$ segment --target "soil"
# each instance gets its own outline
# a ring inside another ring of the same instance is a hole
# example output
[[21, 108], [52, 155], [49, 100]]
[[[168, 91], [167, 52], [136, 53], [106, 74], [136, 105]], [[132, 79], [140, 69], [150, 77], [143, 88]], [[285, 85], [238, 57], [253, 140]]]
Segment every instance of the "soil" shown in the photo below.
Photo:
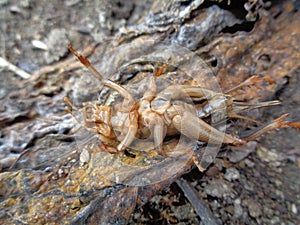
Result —
[[[254, 143], [256, 147], [243, 157], [239, 158], [232, 149], [220, 156], [204, 175], [196, 169], [182, 177], [194, 187], [205, 204], [211, 209], [212, 213], [218, 224], [299, 224], [300, 218], [300, 132], [294, 129], [283, 129], [264, 136]], [[76, 48], [83, 48], [89, 44], [110, 39], [121, 27], [133, 25], [148, 12], [151, 6], [151, 1], [112, 1], [108, 4], [104, 1], [66, 0], [42, 1], [30, 0], [12, 1], [0, 0], [1, 32], [1, 56], [11, 63], [32, 74], [46, 65], [50, 65], [67, 57], [68, 52], [65, 47], [70, 40]], [[202, 224], [201, 220], [194, 208], [178, 185], [174, 183], [162, 193], [154, 197], [141, 208], [136, 208], [131, 220], [130, 224]], [[287, 112], [296, 121], [300, 121], [300, 71], [299, 69], [291, 76], [286, 85], [276, 94], [282, 104], [263, 111], [262, 122], [270, 121]], [[11, 92], [20, 88], [22, 78], [9, 71], [2, 69], [0, 76], [0, 98], [3, 98]], [[43, 49], [45, 43], [48, 50]]]

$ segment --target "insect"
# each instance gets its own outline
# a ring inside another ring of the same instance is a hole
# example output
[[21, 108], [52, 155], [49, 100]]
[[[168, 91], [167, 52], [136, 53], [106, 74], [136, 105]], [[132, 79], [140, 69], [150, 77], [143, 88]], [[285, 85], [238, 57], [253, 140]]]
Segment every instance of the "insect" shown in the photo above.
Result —
[[[256, 103], [250, 103], [237, 101], [231, 94], [235, 91], [254, 84], [261, 78], [253, 76], [225, 93], [219, 93], [211, 90], [196, 86], [186, 85], [171, 85], [158, 93], [157, 88], [156, 79], [163, 73], [165, 65], [158, 69], [153, 68], [152, 74], [149, 78], [147, 88], [143, 95], [140, 99], [135, 100], [133, 94], [122, 86], [108, 79], [105, 79], [86, 58], [73, 49], [71, 44], [67, 47], [93, 75], [105, 86], [118, 92], [123, 98], [122, 102], [111, 106], [88, 102], [84, 103], [82, 111], [83, 115], [85, 128], [98, 136], [101, 141], [105, 146], [105, 151], [115, 154], [123, 151], [131, 145], [136, 138], [144, 139], [150, 137], [153, 141], [155, 149], [161, 156], [169, 156], [168, 153], [164, 152], [162, 147], [165, 137], [181, 134], [189, 138], [196, 139], [203, 142], [208, 142], [214, 144], [222, 144], [241, 145], [255, 139], [270, 130], [292, 126], [299, 128], [299, 124], [290, 122], [285, 120], [288, 114], [283, 115], [267, 125], [263, 126], [242, 138], [238, 136], [224, 132], [212, 126], [205, 120], [212, 115], [223, 111], [229, 118], [239, 118], [254, 121], [237, 113], [243, 110], [279, 104], [279, 101], [272, 101]], [[68, 98], [64, 99], [71, 108], [66, 107], [67, 111], [72, 114], [72, 110], [78, 110], [71, 102]], [[191, 104], [185, 101], [188, 97], [201, 104]], [[222, 120], [225, 116], [221, 115], [218, 120]]]

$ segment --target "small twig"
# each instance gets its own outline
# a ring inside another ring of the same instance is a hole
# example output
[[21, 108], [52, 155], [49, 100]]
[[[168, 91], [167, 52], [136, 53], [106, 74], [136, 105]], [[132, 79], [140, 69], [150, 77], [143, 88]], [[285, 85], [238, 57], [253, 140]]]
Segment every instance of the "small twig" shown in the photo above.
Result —
[[4, 59], [5, 58], [0, 57], [0, 67], [2, 67], [6, 68], [11, 71], [23, 78], [26, 79], [30, 78], [31, 76], [30, 74], [21, 69]]
[[211, 211], [205, 204], [196, 191], [188, 182], [181, 178], [181, 179], [176, 180], [177, 185], [179, 186], [184, 193], [186, 197], [193, 206], [197, 214], [201, 219], [204, 225], [216, 225], [218, 224], [215, 220]]

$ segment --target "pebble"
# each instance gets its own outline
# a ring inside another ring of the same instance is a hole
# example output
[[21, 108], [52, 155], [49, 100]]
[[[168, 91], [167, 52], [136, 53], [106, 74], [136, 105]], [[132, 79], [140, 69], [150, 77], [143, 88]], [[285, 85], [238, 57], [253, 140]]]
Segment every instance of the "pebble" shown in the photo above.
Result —
[[247, 167], [251, 168], [254, 167], [255, 163], [248, 159], [245, 159], [245, 163]]
[[48, 46], [43, 42], [38, 40], [32, 40], [31, 42], [34, 48], [40, 49], [43, 50], [48, 50]]
[[236, 168], [232, 167], [227, 169], [226, 170], [226, 174], [225, 172], [224, 178], [229, 181], [239, 180], [240, 178], [240, 174], [239, 172]]
[[277, 179], [273, 182], [275, 182], [276, 187], [278, 187], [282, 186], [282, 181]]
[[231, 146], [232, 150], [228, 152], [228, 157], [230, 162], [236, 163], [239, 162], [244, 159], [251, 153], [256, 151], [257, 147], [257, 142], [253, 141], [250, 141], [244, 145], [236, 147], [232, 147]]
[[74, 6], [82, 1], [80, 0], [65, 0], [64, 3], [65, 1], [65, 5], [69, 7]]
[[278, 160], [279, 159], [279, 155], [274, 150], [265, 148], [265, 147], [260, 146], [257, 151], [257, 155], [258, 155], [260, 159], [266, 162], [273, 162]]
[[248, 206], [249, 215], [254, 218], [258, 218], [261, 214], [262, 212], [261, 205], [256, 201], [251, 199], [247, 201], [247, 208]]
[[177, 219], [182, 220], [186, 220], [193, 217], [194, 216], [195, 216], [194, 210], [188, 203], [187, 205], [172, 207], [172, 212], [173, 210], [174, 214], [172, 213]]
[[297, 208], [295, 204], [292, 204], [291, 207], [291, 209], [294, 214], [298, 214], [298, 212]]
[[84, 148], [81, 153], [80, 156], [80, 165], [82, 166], [90, 161], [90, 155], [87, 149], [85, 148]]
[[68, 48], [67, 48], [69, 41], [67, 35], [67, 33], [65, 29], [53, 29], [48, 35], [47, 40], [46, 38], [45, 43], [48, 49], [49, 50], [45, 52], [44, 57], [45, 60], [47, 64], [57, 61], [68, 53]]
[[243, 209], [241, 205], [241, 199], [238, 198], [234, 200], [234, 217], [238, 218], [242, 216], [243, 214]]
[[224, 198], [229, 196], [231, 197], [235, 197], [231, 195], [233, 195], [233, 191], [231, 187], [227, 184], [223, 181], [225, 180], [218, 179], [220, 180], [215, 180], [213, 181], [204, 188], [206, 194], [212, 196], [212, 197], [216, 197], [220, 198], [222, 197]]

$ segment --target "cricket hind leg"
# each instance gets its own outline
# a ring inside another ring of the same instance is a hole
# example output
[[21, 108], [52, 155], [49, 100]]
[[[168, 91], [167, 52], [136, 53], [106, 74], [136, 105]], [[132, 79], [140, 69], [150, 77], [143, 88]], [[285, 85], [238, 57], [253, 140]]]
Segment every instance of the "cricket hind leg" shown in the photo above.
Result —
[[255, 140], [259, 137], [268, 132], [272, 130], [283, 128], [287, 128], [290, 127], [295, 128], [300, 130], [300, 122], [292, 122], [284, 120], [288, 117], [289, 114], [284, 114], [270, 123], [264, 126], [258, 127], [257, 129], [251, 130], [247, 132], [243, 132], [245, 133], [240, 135], [244, 140], [248, 141]]

